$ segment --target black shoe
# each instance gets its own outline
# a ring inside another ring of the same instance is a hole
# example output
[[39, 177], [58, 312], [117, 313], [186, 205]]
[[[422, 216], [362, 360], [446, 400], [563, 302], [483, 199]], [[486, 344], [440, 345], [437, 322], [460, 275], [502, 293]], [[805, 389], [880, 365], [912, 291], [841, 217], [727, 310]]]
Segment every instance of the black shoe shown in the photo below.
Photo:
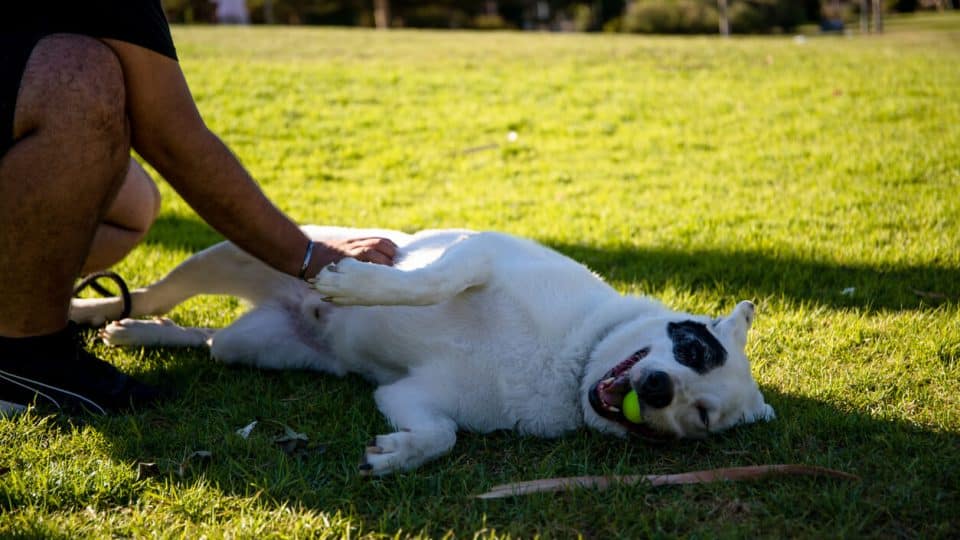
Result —
[[76, 326], [72, 322], [66, 329], [51, 335], [28, 338], [0, 338], [0, 400], [17, 404], [34, 403], [39, 406], [51, 407], [70, 413], [87, 412], [102, 414], [134, 407], [142, 407], [158, 400], [160, 393], [156, 388], [142, 383], [124, 374], [108, 363], [91, 354], [83, 348]]

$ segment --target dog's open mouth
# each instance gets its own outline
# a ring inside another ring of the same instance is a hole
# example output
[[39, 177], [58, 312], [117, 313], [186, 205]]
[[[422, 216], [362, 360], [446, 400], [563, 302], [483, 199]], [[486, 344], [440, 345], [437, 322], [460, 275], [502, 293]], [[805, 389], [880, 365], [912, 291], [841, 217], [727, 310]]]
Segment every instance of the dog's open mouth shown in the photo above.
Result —
[[590, 390], [588, 397], [591, 405], [597, 414], [607, 419], [617, 422], [628, 430], [632, 434], [652, 442], [662, 442], [676, 438], [672, 435], [655, 430], [645, 423], [634, 423], [626, 419], [622, 411], [622, 404], [625, 396], [631, 389], [629, 374], [630, 369], [649, 354], [650, 348], [645, 348], [637, 351], [607, 372]]

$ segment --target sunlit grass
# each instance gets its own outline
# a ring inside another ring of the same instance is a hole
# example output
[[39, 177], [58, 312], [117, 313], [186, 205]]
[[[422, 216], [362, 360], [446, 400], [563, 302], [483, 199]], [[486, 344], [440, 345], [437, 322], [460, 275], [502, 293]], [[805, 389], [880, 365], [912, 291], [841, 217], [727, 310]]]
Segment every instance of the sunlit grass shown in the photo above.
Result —
[[[373, 32], [360, 30], [176, 28], [177, 49], [202, 112], [281, 207], [301, 222], [410, 229], [445, 227], [495, 229], [534, 238], [588, 264], [624, 292], [654, 295], [675, 308], [720, 314], [749, 297], [760, 309], [748, 349], [757, 379], [780, 418], [710, 439], [655, 448], [583, 432], [556, 441], [464, 434], [451, 454], [413, 473], [367, 482], [354, 473], [362, 447], [372, 434], [386, 430], [364, 382], [299, 373], [266, 373], [213, 365], [201, 351], [97, 351], [146, 380], [177, 386], [182, 397], [154, 410], [126, 416], [70, 422], [29, 415], [0, 425], [0, 535], [50, 536], [265, 537], [443, 534], [570, 537], [719, 536], [955, 536], [960, 534], [960, 248], [960, 43], [956, 25], [948, 32], [902, 33], [870, 38], [752, 38], [734, 39], [492, 33]], [[775, 462], [801, 462], [840, 468], [863, 476], [862, 483], [803, 480], [658, 489], [641, 486], [494, 502], [472, 501], [468, 496], [505, 481], [563, 475], [660, 472]], [[157, 279], [186, 256], [219, 240], [164, 184], [165, 210], [147, 242], [116, 268], [135, 285]], [[173, 312], [179, 323], [205, 326], [226, 324], [244, 309], [233, 299], [199, 298]], [[308, 435], [314, 445], [306, 455], [290, 459], [273, 443], [274, 423], [243, 440], [233, 432], [256, 418], [278, 421]], [[151, 474], [137, 474], [140, 462], [156, 463]], [[209, 461], [189, 458], [197, 449], [213, 453]]]

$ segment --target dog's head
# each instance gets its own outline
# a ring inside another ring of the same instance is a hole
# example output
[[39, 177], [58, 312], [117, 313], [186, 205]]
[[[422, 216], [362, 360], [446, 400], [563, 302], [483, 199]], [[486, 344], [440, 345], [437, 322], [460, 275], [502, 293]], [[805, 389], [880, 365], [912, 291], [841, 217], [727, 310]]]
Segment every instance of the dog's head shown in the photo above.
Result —
[[[659, 441], [677, 438], [699, 438], [737, 424], [774, 419], [774, 411], [764, 400], [752, 375], [744, 350], [748, 331], [754, 319], [754, 304], [745, 301], [738, 304], [728, 317], [717, 319], [684, 315], [640, 319], [622, 326], [600, 341], [589, 361], [583, 382], [583, 406], [586, 423], [592, 428], [617, 434], [632, 433], [647, 439]], [[632, 388], [638, 395], [642, 417], [641, 423], [632, 423], [623, 416], [622, 407], [624, 397]]]

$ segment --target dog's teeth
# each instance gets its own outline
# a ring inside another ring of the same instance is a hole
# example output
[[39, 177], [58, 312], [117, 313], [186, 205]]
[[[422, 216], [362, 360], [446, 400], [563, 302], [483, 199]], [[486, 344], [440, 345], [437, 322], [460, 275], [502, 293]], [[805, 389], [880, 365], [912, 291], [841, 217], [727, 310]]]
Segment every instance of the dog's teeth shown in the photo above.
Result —
[[617, 407], [615, 406], [608, 406], [607, 409], [612, 412], [619, 413], [622, 411]]

